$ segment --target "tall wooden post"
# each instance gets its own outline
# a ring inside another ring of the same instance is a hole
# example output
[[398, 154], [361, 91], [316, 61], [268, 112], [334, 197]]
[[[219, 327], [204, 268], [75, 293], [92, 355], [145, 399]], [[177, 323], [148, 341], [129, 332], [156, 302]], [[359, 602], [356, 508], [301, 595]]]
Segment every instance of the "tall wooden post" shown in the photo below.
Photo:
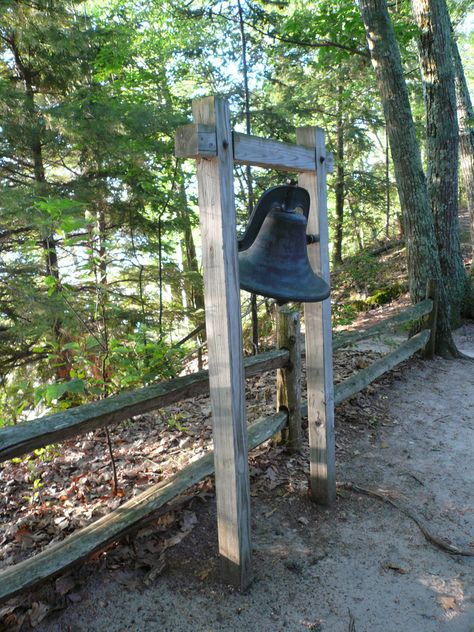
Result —
[[[311, 491], [314, 500], [321, 504], [330, 505], [336, 500], [335, 466], [334, 407], [331, 318], [331, 306], [329, 298], [321, 303], [305, 303], [306, 359], [309, 438]], [[329, 243], [327, 209], [326, 154], [324, 130], [316, 127], [304, 127], [296, 130], [298, 144], [315, 149], [316, 178], [312, 173], [302, 173], [299, 177], [299, 184], [310, 192], [311, 204], [307, 233], [320, 235], [320, 241], [308, 247], [309, 258], [314, 271], [329, 283]]]
[[245, 406], [239, 281], [233, 182], [233, 151], [228, 102], [212, 97], [193, 102], [194, 123], [215, 126], [216, 156], [198, 157], [197, 173], [202, 247], [209, 373], [213, 431], [219, 549], [224, 580], [243, 590], [249, 585], [251, 579], [250, 562], [251, 553], [250, 538], [250, 504], [247, 437]]

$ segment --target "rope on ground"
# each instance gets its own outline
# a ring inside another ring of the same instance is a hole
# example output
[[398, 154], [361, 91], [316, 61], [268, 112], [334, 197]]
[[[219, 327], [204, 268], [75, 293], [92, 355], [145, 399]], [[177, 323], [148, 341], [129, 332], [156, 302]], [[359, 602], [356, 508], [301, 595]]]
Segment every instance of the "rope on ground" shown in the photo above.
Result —
[[474, 548], [468, 547], [457, 546], [434, 534], [431, 531], [425, 523], [415, 512], [393, 500], [387, 493], [380, 490], [373, 490], [365, 488], [350, 482], [337, 482], [337, 489], [340, 489], [374, 498], [392, 506], [413, 520], [427, 540], [440, 549], [455, 555], [466, 556], [470, 556], [474, 557]]

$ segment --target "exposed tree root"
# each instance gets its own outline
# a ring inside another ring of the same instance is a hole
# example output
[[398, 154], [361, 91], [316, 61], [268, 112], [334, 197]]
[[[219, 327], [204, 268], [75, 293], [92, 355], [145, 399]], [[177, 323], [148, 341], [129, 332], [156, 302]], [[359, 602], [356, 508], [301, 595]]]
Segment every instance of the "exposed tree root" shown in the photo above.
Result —
[[426, 539], [438, 548], [449, 553], [456, 555], [474, 557], [474, 548], [470, 547], [466, 548], [452, 544], [446, 540], [432, 533], [423, 520], [413, 511], [401, 505], [388, 495], [387, 493], [380, 490], [373, 490], [361, 487], [351, 482], [337, 482], [337, 488], [371, 497], [391, 505], [414, 521]]

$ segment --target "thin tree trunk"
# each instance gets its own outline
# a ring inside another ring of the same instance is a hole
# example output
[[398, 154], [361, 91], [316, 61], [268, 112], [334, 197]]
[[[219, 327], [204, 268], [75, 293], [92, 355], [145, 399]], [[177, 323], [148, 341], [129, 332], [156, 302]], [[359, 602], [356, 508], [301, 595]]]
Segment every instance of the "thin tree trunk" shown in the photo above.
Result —
[[[12, 35], [9, 43], [18, 73], [23, 80], [25, 92], [25, 105], [30, 124], [29, 143], [33, 164], [34, 179], [37, 186], [37, 196], [44, 196], [47, 191], [47, 186], [43, 155], [43, 150], [41, 138], [41, 128], [35, 101], [35, 95], [33, 87], [33, 75], [31, 70], [24, 61], [17, 46], [15, 36]], [[41, 240], [45, 266], [45, 276], [55, 278], [56, 284], [53, 294], [60, 292], [60, 279], [58, 258], [54, 234], [50, 233]], [[58, 353], [61, 353], [61, 338], [62, 320], [59, 316], [55, 316], [52, 326], [52, 332]], [[56, 379], [69, 378], [69, 361], [66, 354], [62, 353], [62, 362], [56, 362]]]
[[[109, 353], [110, 355], [110, 342], [109, 329], [107, 317], [107, 307], [108, 299], [107, 286], [108, 282], [107, 277], [107, 253], [106, 249], [107, 227], [105, 208], [105, 201], [99, 200], [97, 207], [97, 212], [96, 216], [98, 237], [98, 274], [95, 272], [97, 288], [98, 314], [102, 329], [101, 336], [103, 353], [101, 357], [101, 363], [100, 368], [102, 383], [102, 399], [107, 398], [109, 394], [110, 372]], [[111, 461], [112, 475], [112, 491], [114, 495], [118, 493], [118, 480], [117, 471], [112, 442], [108, 426], [105, 426], [105, 435]]]
[[[191, 273], [195, 277], [201, 277], [199, 267], [193, 235], [185, 187], [181, 172], [179, 175], [180, 179], [179, 184], [179, 194], [180, 202], [178, 211], [182, 227], [181, 249], [184, 269], [185, 273]], [[186, 278], [184, 284], [187, 302], [192, 309], [193, 314], [199, 309], [199, 316], [198, 320], [192, 319], [194, 326], [203, 318], [204, 302], [202, 280], [199, 282], [195, 279]]]
[[162, 220], [160, 214], [158, 221], [158, 254], [159, 276], [159, 308], [158, 325], [160, 337], [161, 338], [163, 334], [163, 271], [162, 232]]
[[459, 129], [459, 142], [461, 175], [465, 191], [470, 220], [470, 227], [472, 254], [474, 259], [474, 112], [468, 87], [465, 76], [462, 62], [452, 28], [451, 35], [452, 54], [455, 72], [457, 113]]
[[[439, 281], [441, 277], [441, 270], [433, 218], [430, 208], [427, 186], [422, 166], [420, 150], [418, 144], [399, 50], [385, 0], [360, 0], [360, 6], [372, 62], [383, 106], [401, 208], [403, 213], [407, 247], [407, 262], [410, 292], [413, 303], [424, 299], [427, 281], [431, 279]], [[456, 349], [450, 332], [450, 313], [449, 306], [443, 286], [441, 288], [437, 350], [442, 355], [456, 354]]]
[[442, 276], [451, 310], [451, 321], [453, 326], [457, 326], [460, 322], [467, 280], [461, 252], [459, 232], [458, 197], [458, 126], [457, 122], [454, 67], [452, 61], [451, 29], [448, 10], [444, 0], [412, 0], [413, 13], [419, 29], [419, 55], [423, 81], [426, 111], [427, 149], [428, 168], [427, 175], [428, 189], [435, 226]]
[[334, 265], [342, 264], [342, 251], [343, 232], [344, 210], [345, 186], [344, 180], [345, 176], [344, 167], [344, 124], [343, 117], [342, 96], [343, 88], [341, 84], [338, 87], [336, 123], [337, 160], [336, 165], [335, 203], [336, 221], [333, 260]]
[[[245, 114], [246, 126], [246, 133], [251, 135], [250, 96], [248, 78], [247, 45], [241, 1], [237, 0], [242, 49], [242, 61], [244, 88]], [[255, 294], [251, 294], [252, 342], [253, 354], [258, 353], [259, 342], [258, 321], [257, 298]], [[253, 185], [250, 165], [247, 165], [245, 170], [248, 195], [247, 208], [249, 218], [253, 211]]]
[[389, 239], [390, 229], [391, 200], [390, 199], [390, 161], [389, 150], [390, 152], [388, 134], [386, 130], [385, 135], [385, 177], [386, 199], [386, 217], [385, 236], [387, 240]]
[[357, 213], [353, 206], [350, 198], [348, 196], [348, 205], [351, 217], [352, 217], [354, 226], [354, 232], [358, 245], [360, 251], [364, 250], [364, 245], [363, 232], [358, 218]]

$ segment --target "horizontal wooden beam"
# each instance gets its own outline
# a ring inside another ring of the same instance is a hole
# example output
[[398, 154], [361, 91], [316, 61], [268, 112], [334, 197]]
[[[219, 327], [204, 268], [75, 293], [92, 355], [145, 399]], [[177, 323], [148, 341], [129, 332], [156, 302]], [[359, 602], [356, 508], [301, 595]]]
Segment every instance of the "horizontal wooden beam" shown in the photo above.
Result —
[[[234, 163], [250, 165], [282, 170], [292, 172], [316, 172], [314, 149], [295, 144], [291, 144], [241, 133], [232, 132]], [[178, 128], [175, 134], [175, 156], [182, 158], [207, 158], [216, 156], [218, 151], [215, 126], [194, 123]], [[329, 153], [326, 157], [326, 172], [333, 172], [333, 155]]]
[[[168, 479], [155, 485], [124, 503], [120, 507], [58, 543], [48, 547], [35, 556], [8, 568], [0, 572], [0, 603], [27, 589], [32, 587], [49, 578], [53, 577], [76, 563], [88, 558], [91, 554], [104, 548], [124, 535], [136, 529], [146, 521], [152, 519], [153, 515], [171, 500], [214, 472], [214, 455], [212, 450]], [[248, 431], [248, 439], [249, 449], [253, 449], [279, 432], [287, 424], [287, 413], [282, 412], [262, 419], [250, 425]]]
[[[135, 415], [158, 409], [186, 398], [209, 392], [209, 379], [207, 370], [121, 394], [89, 404], [85, 404], [62, 412], [0, 429], [0, 462], [15, 457], [20, 456], [35, 449], [111, 424], [127, 419]], [[277, 350], [244, 359], [245, 377], [285, 366], [288, 361], [289, 353], [285, 350]]]
[[348, 346], [362, 340], [384, 333], [387, 328], [395, 327], [404, 324], [417, 320], [430, 313], [433, 307], [433, 301], [430, 299], [426, 299], [415, 305], [410, 306], [392, 317], [384, 319], [378, 323], [364, 329], [358, 328], [352, 331], [348, 331], [336, 333], [333, 337], [333, 348], [334, 350]]
[[290, 144], [279, 141], [233, 132], [234, 154], [234, 162], [238, 164], [251, 165], [293, 172], [315, 172], [315, 153], [313, 149], [294, 144]]

